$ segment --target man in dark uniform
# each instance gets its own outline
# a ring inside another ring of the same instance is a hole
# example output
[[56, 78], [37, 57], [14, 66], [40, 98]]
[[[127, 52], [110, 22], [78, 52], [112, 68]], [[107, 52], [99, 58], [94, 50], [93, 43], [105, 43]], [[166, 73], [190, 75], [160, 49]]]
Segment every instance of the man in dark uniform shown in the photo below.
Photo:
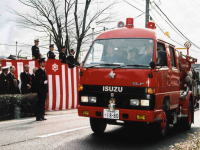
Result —
[[66, 63], [67, 58], [66, 53], [66, 48], [63, 46], [60, 53], [59, 54], [59, 59], [61, 62], [62, 63]]
[[16, 79], [15, 74], [14, 74], [16, 69], [14, 68], [16, 67], [12, 66], [10, 68], [10, 73], [8, 73], [8, 77], [9, 87], [9, 94], [19, 94], [20, 93], [19, 86], [19, 80]]
[[32, 58], [35, 59], [40, 59], [41, 57], [41, 56], [38, 45], [39, 45], [39, 39], [35, 39], [34, 42], [35, 43], [33, 47], [32, 45]]
[[31, 76], [32, 86], [32, 90], [31, 88], [32, 93], [36, 93], [37, 91], [37, 86], [36, 88], [37, 84], [36, 86], [37, 80], [36, 82], [35, 74], [37, 70], [37, 68], [34, 68], [33, 70], [33, 74]]
[[24, 73], [23, 71], [20, 75], [21, 83], [21, 90], [22, 94], [32, 93], [31, 92], [31, 87], [32, 85], [31, 80], [31, 76], [29, 72], [29, 67], [30, 66], [26, 65], [24, 67]]
[[54, 44], [51, 44], [49, 47], [49, 52], [47, 54], [47, 58], [50, 59], [55, 59], [56, 56], [53, 51], [54, 51]]
[[2, 73], [0, 75], [0, 94], [8, 94], [9, 92], [9, 88], [8, 75], [7, 77], [9, 67], [2, 67]]
[[36, 106], [37, 107], [36, 110], [36, 121], [39, 121], [46, 120], [46, 118], [44, 118], [45, 112], [45, 104], [46, 98], [48, 91], [48, 86], [47, 75], [45, 69], [45, 60], [44, 58], [39, 60], [40, 68], [36, 71], [35, 76], [35, 78], [37, 82], [36, 86], [37, 88], [38, 100]]

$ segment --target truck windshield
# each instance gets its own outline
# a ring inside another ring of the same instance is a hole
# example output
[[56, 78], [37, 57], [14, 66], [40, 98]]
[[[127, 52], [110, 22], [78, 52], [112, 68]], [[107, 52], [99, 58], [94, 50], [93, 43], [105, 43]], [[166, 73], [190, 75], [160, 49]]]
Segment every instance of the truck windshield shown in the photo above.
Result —
[[105, 66], [110, 67], [114, 66], [133, 67], [149, 67], [149, 63], [152, 61], [154, 44], [153, 39], [137, 39], [133, 38], [135, 39], [114, 39], [96, 40], [93, 44], [88, 53], [85, 60], [84, 67], [103, 67]]

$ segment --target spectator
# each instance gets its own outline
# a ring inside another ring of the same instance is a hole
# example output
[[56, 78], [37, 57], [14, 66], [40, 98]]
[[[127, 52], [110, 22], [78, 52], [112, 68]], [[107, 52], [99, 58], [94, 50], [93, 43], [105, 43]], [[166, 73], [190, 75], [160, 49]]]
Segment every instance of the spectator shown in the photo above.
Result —
[[18, 78], [16, 78], [14, 73], [15, 73], [16, 70], [14, 66], [11, 66], [10, 69], [10, 73], [8, 73], [8, 77], [9, 87], [9, 94], [19, 94], [20, 93], [19, 86], [19, 80], [16, 79]]
[[34, 46], [32, 46], [32, 59], [40, 59], [41, 57], [40, 51], [38, 46], [39, 44], [39, 39], [35, 39], [34, 42]]
[[67, 58], [66, 53], [66, 48], [63, 46], [60, 53], [59, 54], [59, 59], [61, 62], [62, 63], [66, 63]]
[[46, 118], [44, 118], [45, 112], [45, 103], [48, 90], [48, 86], [47, 75], [45, 69], [45, 59], [43, 59], [39, 60], [39, 62], [40, 68], [36, 71], [35, 76], [36, 82], [37, 80], [36, 85], [38, 97], [38, 100], [36, 106], [36, 121], [39, 121], [46, 120]]
[[32, 86], [31, 80], [31, 76], [29, 72], [29, 65], [25, 65], [24, 68], [24, 73], [23, 71], [20, 75], [21, 81], [21, 90], [22, 94], [26, 94], [31, 92], [31, 84]]
[[37, 92], [36, 84], [37, 82], [35, 76], [35, 74], [38, 68], [34, 68], [33, 70], [33, 74], [31, 75], [32, 87], [32, 92], [35, 93]]
[[53, 51], [54, 51], [54, 44], [51, 44], [49, 47], [49, 52], [47, 54], [47, 58], [50, 59], [55, 59], [56, 56]]
[[0, 75], [0, 94], [8, 94], [9, 92], [9, 85], [8, 78], [7, 74], [8, 76], [8, 71], [9, 67], [5, 66], [6, 67], [2, 67], [2, 73]]
[[70, 54], [74, 56], [75, 56], [75, 50], [74, 49], [70, 49]]

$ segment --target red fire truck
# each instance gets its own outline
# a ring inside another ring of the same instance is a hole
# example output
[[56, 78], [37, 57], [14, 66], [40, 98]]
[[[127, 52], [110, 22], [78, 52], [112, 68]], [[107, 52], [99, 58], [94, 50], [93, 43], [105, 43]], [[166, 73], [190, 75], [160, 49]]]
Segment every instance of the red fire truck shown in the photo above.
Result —
[[[159, 39], [157, 37], [155, 33], [152, 29], [146, 29], [134, 28], [133, 19], [131, 18], [127, 18], [125, 27], [105, 32], [101, 34], [95, 39], [86, 56], [80, 71], [79, 103], [78, 110], [79, 116], [89, 117], [91, 128], [95, 134], [101, 134], [105, 131], [107, 124], [117, 124], [121, 123], [125, 124], [136, 123], [141, 123], [151, 125], [155, 127], [154, 129], [161, 135], [165, 135], [170, 124], [186, 129], [191, 129], [191, 124], [194, 120], [194, 113], [195, 107], [198, 107], [198, 94], [194, 95], [193, 91], [198, 90], [193, 86], [196, 81], [191, 67], [197, 60], [189, 56], [184, 56], [176, 50], [174, 45]], [[154, 23], [149, 23], [148, 28], [155, 28]]]

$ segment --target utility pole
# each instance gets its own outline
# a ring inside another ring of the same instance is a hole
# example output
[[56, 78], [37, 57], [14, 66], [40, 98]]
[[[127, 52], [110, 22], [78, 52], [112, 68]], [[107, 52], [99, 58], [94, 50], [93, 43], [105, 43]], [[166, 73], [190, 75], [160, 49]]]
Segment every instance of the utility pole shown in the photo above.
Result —
[[16, 59], [18, 59], [18, 51], [17, 53], [18, 49], [17, 51], [18, 42], [16, 40]]
[[146, 10], [145, 23], [145, 27], [147, 27], [147, 23], [149, 22], [149, 8], [150, 0], [146, 0]]

